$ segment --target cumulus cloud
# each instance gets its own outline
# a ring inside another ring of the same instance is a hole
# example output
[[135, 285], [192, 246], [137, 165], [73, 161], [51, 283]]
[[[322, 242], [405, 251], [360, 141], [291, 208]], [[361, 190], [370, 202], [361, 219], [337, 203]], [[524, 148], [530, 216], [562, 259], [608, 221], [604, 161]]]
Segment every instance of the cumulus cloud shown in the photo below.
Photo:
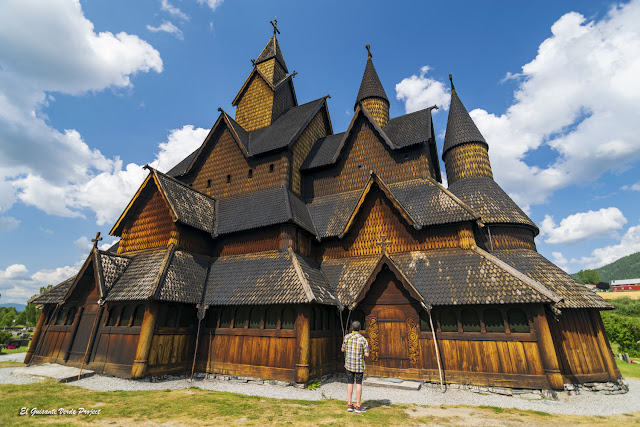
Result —
[[607, 246], [602, 248], [595, 249], [590, 256], [577, 259], [572, 259], [571, 262], [583, 265], [586, 269], [594, 269], [613, 262], [623, 257], [640, 251], [640, 224], [629, 228], [622, 238], [619, 244]]
[[615, 207], [611, 207], [598, 210], [578, 213], [571, 215], [561, 220], [558, 226], [550, 215], [546, 215], [540, 226], [540, 236], [546, 236], [545, 243], [556, 244], [572, 244], [598, 237], [611, 237], [615, 230], [621, 229], [627, 220], [619, 209]]
[[435, 105], [448, 111], [451, 94], [442, 82], [426, 76], [431, 67], [423, 66], [420, 70], [419, 75], [414, 75], [404, 79], [395, 86], [396, 94], [396, 99], [404, 102], [406, 113], [410, 113], [416, 111]]
[[165, 32], [173, 35], [180, 40], [184, 39], [182, 31], [172, 23], [169, 21], [164, 21], [162, 24], [156, 27], [149, 25], [146, 26], [147, 29], [152, 32]]
[[566, 272], [568, 272], [568, 261], [561, 252], [552, 252], [553, 259], [553, 263], [555, 264]]
[[[74, 245], [84, 254], [88, 253], [93, 247], [93, 242], [91, 241], [94, 237], [81, 236], [74, 241]], [[110, 248], [119, 238], [113, 237], [106, 237], [104, 238], [107, 242], [103, 243], [98, 246], [100, 250], [106, 250]]]
[[159, 144], [160, 151], [156, 155], [155, 160], [149, 165], [165, 173], [201, 145], [210, 130], [202, 128], [197, 128], [192, 125], [186, 125], [181, 128], [170, 131], [167, 141]]
[[39, 292], [40, 287], [50, 285], [55, 285], [76, 274], [80, 266], [67, 266], [54, 269], [45, 269], [38, 271], [34, 274], [30, 274], [26, 266], [22, 264], [12, 264], [2, 271], [0, 268], [0, 292], [4, 302], [24, 304], [30, 298]]
[[21, 221], [15, 218], [16, 217], [8, 216], [0, 216], [0, 232], [7, 232], [11, 231], [15, 229], [19, 226], [20, 222]]
[[189, 16], [187, 15], [178, 8], [173, 5], [168, 1], [170, 0], [161, 0], [161, 10], [165, 11], [172, 15], [185, 21], [189, 21]]
[[197, 0], [199, 4], [205, 4], [213, 11], [223, 3], [223, 0]]

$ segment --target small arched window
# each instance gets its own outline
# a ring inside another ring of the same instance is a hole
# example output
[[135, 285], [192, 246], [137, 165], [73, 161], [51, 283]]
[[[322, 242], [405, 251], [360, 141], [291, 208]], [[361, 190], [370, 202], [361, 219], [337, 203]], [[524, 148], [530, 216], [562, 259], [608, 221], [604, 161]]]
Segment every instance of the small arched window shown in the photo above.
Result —
[[206, 188], [210, 188], [212, 184], [212, 180], [211, 179], [207, 179], [206, 184]]
[[442, 332], [458, 332], [458, 325], [456, 313], [451, 309], [443, 309], [440, 313], [440, 327]]
[[429, 332], [431, 331], [429, 315], [427, 311], [423, 309], [420, 313], [420, 330], [424, 332], [425, 331]]
[[120, 307], [118, 306], [113, 306], [110, 310], [106, 326], [115, 326], [120, 313]]
[[273, 163], [269, 165], [269, 171], [270, 173], [274, 172], [274, 165]]
[[276, 329], [277, 327], [278, 319], [279, 315], [279, 311], [276, 307], [271, 307], [267, 309], [265, 316], [265, 329]]
[[262, 315], [262, 311], [261, 307], [253, 307], [250, 313], [249, 328], [254, 329], [258, 329], [261, 327]]
[[527, 316], [525, 312], [521, 309], [517, 308], [510, 308], [507, 313], [509, 328], [511, 333], [530, 333], [530, 328]]
[[182, 310], [180, 318], [180, 322], [179, 327], [189, 327], [194, 326], [197, 322], [197, 310], [195, 306], [185, 306]]
[[502, 313], [497, 309], [493, 308], [485, 309], [483, 314], [486, 332], [495, 333], [505, 333], [505, 328]]
[[49, 324], [53, 321], [53, 317], [55, 310], [56, 309], [52, 308], [48, 310], [45, 322], [45, 324]]
[[145, 306], [141, 304], [137, 306], [136, 307], [134, 311], [132, 326], [141, 326], [143, 322], [145, 311]]
[[121, 327], [125, 327], [129, 326], [129, 322], [133, 313], [133, 306], [131, 305], [126, 305], [123, 310], [122, 315], [120, 316], [120, 320], [117, 325]]
[[233, 317], [234, 312], [233, 308], [229, 307], [225, 307], [222, 311], [220, 319], [220, 328], [230, 328]]
[[60, 310], [56, 321], [56, 325], [64, 325], [68, 309], [69, 308], [65, 307]]
[[463, 332], [481, 332], [481, 327], [477, 312], [473, 309], [469, 308], [462, 309], [461, 318], [462, 322]]
[[74, 321], [75, 316], [77, 312], [77, 307], [74, 306], [69, 309], [65, 323], [65, 325], [72, 325]]
[[206, 313], [205, 318], [205, 323], [206, 327], [211, 329], [216, 328], [217, 324], [218, 316], [218, 312], [217, 308], [209, 308]]
[[231, 176], [229, 173], [226, 177], [226, 182], [229, 183], [231, 182]]
[[233, 327], [236, 328], [240, 329], [244, 328], [247, 322], [249, 314], [248, 309], [247, 307], [243, 307], [241, 306], [236, 310], [234, 318], [234, 322]]
[[283, 311], [282, 318], [282, 322], [281, 329], [294, 329], [296, 313], [295, 312], [292, 307], [286, 307]]
[[248, 178], [252, 178], [253, 176], [253, 169], [249, 169], [248, 172]]

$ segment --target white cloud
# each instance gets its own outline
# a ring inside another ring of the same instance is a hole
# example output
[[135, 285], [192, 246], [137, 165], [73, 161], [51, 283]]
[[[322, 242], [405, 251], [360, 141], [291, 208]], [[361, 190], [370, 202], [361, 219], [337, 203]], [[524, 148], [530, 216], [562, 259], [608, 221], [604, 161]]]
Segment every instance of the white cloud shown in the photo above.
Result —
[[192, 125], [186, 125], [182, 127], [183, 128], [171, 130], [168, 136], [167, 141], [159, 144], [160, 151], [156, 155], [156, 159], [149, 165], [165, 173], [190, 154], [201, 145], [210, 130], [202, 128], [196, 128]]
[[[82, 236], [74, 241], [74, 245], [84, 254], [86, 254], [92, 249], [94, 244], [91, 240], [94, 236], [89, 237], [85, 236]], [[106, 237], [106, 236], [102, 238], [106, 241], [98, 246], [100, 250], [106, 250], [110, 248], [119, 238], [113, 237]]]
[[555, 264], [566, 272], [568, 272], [568, 261], [561, 252], [552, 252], [553, 259], [553, 263]]
[[8, 232], [13, 230], [17, 228], [19, 225], [21, 221], [15, 218], [16, 217], [6, 216], [0, 216], [0, 232]]
[[30, 275], [26, 266], [22, 264], [14, 264], [9, 266], [4, 270], [0, 270], [0, 293], [4, 302], [25, 304], [28, 299], [39, 292], [40, 286], [55, 285], [72, 276], [77, 273], [79, 266], [67, 266], [54, 269], [44, 269]]
[[178, 8], [172, 5], [169, 1], [170, 0], [161, 0], [161, 10], [165, 11], [172, 15], [177, 17], [185, 21], [189, 21], [189, 16], [184, 13]]
[[616, 230], [621, 229], [627, 220], [619, 209], [615, 207], [611, 207], [598, 210], [578, 213], [571, 215], [561, 220], [558, 226], [550, 215], [546, 215], [540, 226], [540, 236], [546, 236], [545, 243], [556, 244], [572, 244], [598, 237], [612, 237]]
[[173, 35], [180, 40], [184, 39], [182, 31], [172, 23], [169, 21], [164, 21], [160, 26], [154, 27], [148, 24], [146, 27], [149, 31], [154, 32], [165, 32]]
[[[515, 94], [515, 103], [502, 115], [493, 114], [481, 109], [474, 110], [470, 114], [489, 143], [491, 161], [496, 179], [513, 198], [524, 207], [545, 202], [557, 189], [598, 179], [604, 172], [620, 168], [638, 159], [640, 155], [640, 141], [637, 137], [637, 125], [640, 121], [640, 35], [636, 27], [640, 19], [640, 1], [635, 0], [625, 5], [612, 8], [606, 17], [596, 22], [587, 22], [583, 16], [574, 12], [566, 14], [551, 26], [552, 35], [541, 44], [535, 59], [522, 67], [522, 73], [508, 74], [506, 78], [521, 79]], [[527, 161], [527, 155], [546, 145], [555, 155], [547, 165], [535, 165]]]
[[637, 183], [630, 185], [625, 185], [621, 187], [622, 190], [629, 191], [640, 191], [640, 182], [637, 182]]
[[395, 86], [396, 94], [396, 99], [404, 101], [406, 113], [410, 113], [416, 111], [435, 105], [448, 111], [451, 95], [443, 83], [426, 76], [430, 68], [429, 66], [422, 66], [419, 76], [415, 75], [404, 79]]
[[613, 262], [623, 257], [640, 251], [640, 224], [629, 228], [622, 238], [619, 244], [596, 249], [592, 252], [591, 256], [578, 259], [572, 259], [571, 262], [583, 265], [586, 269], [594, 269]]
[[213, 11], [223, 3], [223, 0], [197, 0], [199, 4], [205, 4]]

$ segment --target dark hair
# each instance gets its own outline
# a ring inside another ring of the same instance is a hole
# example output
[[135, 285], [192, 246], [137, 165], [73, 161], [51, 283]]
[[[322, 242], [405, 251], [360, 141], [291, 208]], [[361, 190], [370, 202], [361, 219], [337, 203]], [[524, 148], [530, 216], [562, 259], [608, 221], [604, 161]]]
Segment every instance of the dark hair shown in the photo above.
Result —
[[353, 321], [351, 326], [352, 326], [353, 331], [360, 331], [361, 327], [361, 326], [360, 322], [356, 320], [357, 321]]

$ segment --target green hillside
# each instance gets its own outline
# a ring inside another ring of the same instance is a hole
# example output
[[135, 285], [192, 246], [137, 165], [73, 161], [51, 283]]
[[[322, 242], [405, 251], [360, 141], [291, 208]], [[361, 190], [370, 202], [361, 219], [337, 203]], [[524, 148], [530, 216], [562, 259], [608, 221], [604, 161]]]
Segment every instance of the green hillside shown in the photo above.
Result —
[[[619, 280], [640, 278], [640, 252], [626, 256], [612, 263], [594, 270], [598, 272], [601, 281], [609, 282], [612, 280]], [[572, 277], [577, 278], [577, 273], [573, 273]]]

